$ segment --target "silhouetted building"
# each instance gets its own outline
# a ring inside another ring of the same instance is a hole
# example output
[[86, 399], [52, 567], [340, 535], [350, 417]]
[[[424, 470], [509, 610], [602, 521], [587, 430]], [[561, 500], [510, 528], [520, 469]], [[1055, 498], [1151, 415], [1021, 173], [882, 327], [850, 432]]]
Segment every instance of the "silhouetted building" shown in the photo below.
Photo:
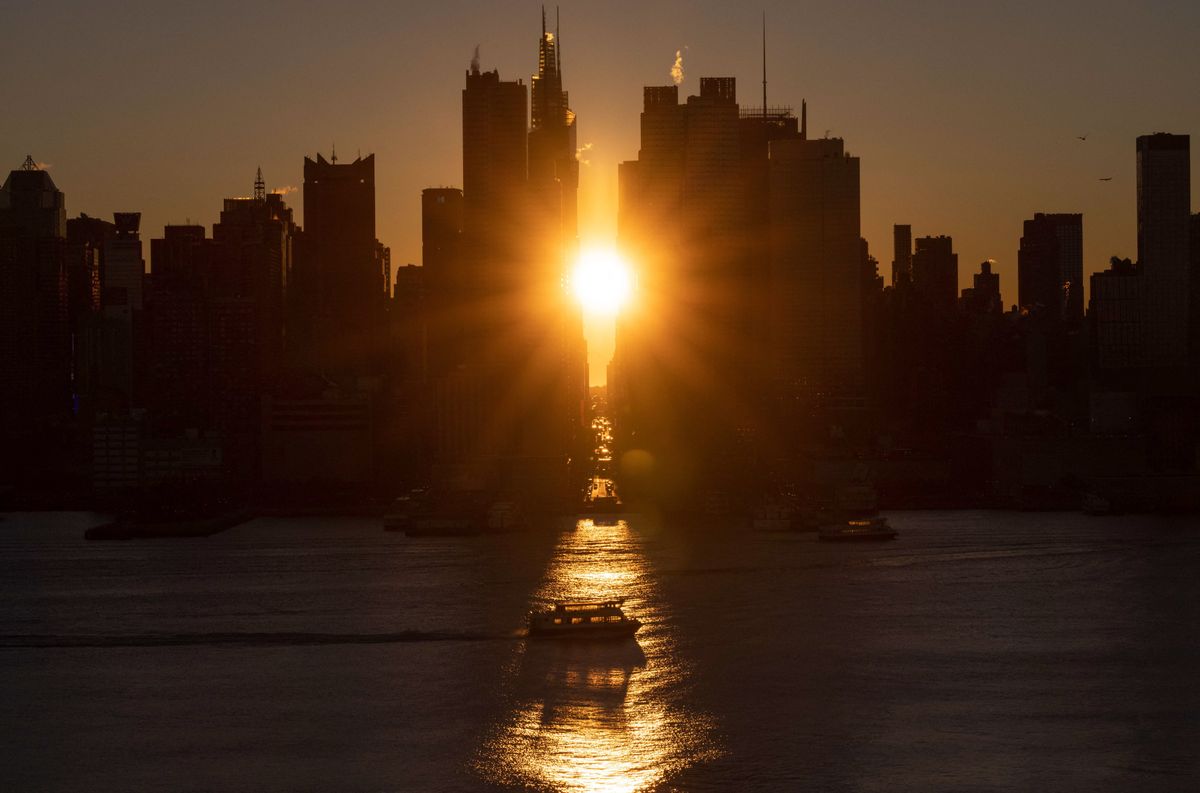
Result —
[[842, 139], [781, 140], [771, 143], [771, 282], [776, 296], [774, 348], [779, 360], [778, 372], [799, 393], [848, 396], [860, 395], [863, 381], [863, 340], [862, 329], [859, 160], [846, 154]]
[[[101, 260], [103, 264], [102, 309], [88, 324], [77, 352], [81, 389], [96, 406], [105, 410], [127, 410], [139, 400], [139, 374], [147, 363], [143, 343], [144, 320], [145, 268], [140, 237], [140, 213], [114, 213], [114, 223], [105, 225]], [[93, 229], [102, 229], [92, 222]]]
[[28, 158], [22, 168], [11, 172], [0, 190], [0, 427], [25, 429], [31, 419], [48, 416], [68, 417], [71, 407], [71, 341], [68, 320], [68, 289], [65, 198], [49, 175]]
[[1128, 260], [1114, 259], [1109, 270], [1092, 274], [1090, 280], [1090, 294], [1088, 316], [1091, 325], [1094, 366], [1101, 372], [1115, 372], [1132, 370], [1142, 366], [1145, 343], [1142, 311], [1144, 304], [1144, 278], [1139, 266]]
[[1188, 306], [1190, 297], [1188, 240], [1190, 216], [1190, 136], [1158, 133], [1139, 137], [1137, 143], [1138, 262], [1143, 279], [1144, 364], [1154, 367], [1178, 367], [1187, 363], [1189, 329]]
[[973, 275], [973, 286], [963, 290], [962, 295], [963, 304], [968, 313], [977, 314], [1003, 314], [1003, 303], [1001, 298], [999, 274], [992, 271], [992, 262], [988, 260], [981, 263], [980, 272]]
[[1189, 293], [1190, 359], [1194, 370], [1200, 371], [1200, 213], [1191, 215], [1189, 230]]
[[1018, 300], [1021, 308], [1035, 314], [1043, 313], [1070, 326], [1077, 325], [1083, 319], [1083, 231], [1081, 214], [1054, 214], [1036, 213], [1033, 219], [1024, 221], [1024, 230], [1018, 253]]
[[[765, 157], [767, 140], [776, 131], [743, 124], [732, 78], [700, 78], [700, 94], [679, 105], [676, 86], [644, 88], [639, 159], [620, 164], [618, 229], [621, 246], [637, 265], [638, 299], [619, 319], [613, 374], [615, 426], [621, 446], [651, 450], [667, 468], [688, 463], [697, 473], [684, 487], [701, 487], [700, 482], [720, 476], [715, 467], [730, 464], [740, 435], [752, 430], [753, 404], [762, 391], [753, 387], [754, 357], [763, 346], [751, 343], [755, 333], [764, 336], [768, 328], [752, 324], [751, 306], [768, 298], [753, 280], [755, 268], [765, 277], [765, 161], [751, 165]], [[751, 243], [758, 245], [759, 258], [751, 263]], [[757, 183], [761, 193], [752, 196], [746, 190]], [[765, 319], [761, 304], [756, 318]]]
[[480, 72], [477, 59], [466, 74], [466, 86], [462, 92], [463, 182], [465, 226], [470, 235], [472, 264], [480, 266], [487, 282], [501, 282], [506, 273], [496, 271], [489, 261], [508, 262], [519, 250], [519, 225], [525, 220], [527, 199], [527, 90], [521, 81], [501, 81], [498, 71]]
[[947, 316], [953, 313], [958, 298], [958, 255], [953, 252], [953, 239], [947, 236], [917, 238], [912, 263], [912, 278], [914, 293], [924, 306], [940, 315]]
[[[487, 472], [481, 485], [541, 500], [565, 494], [567, 467], [580, 426], [582, 400], [586, 390], [586, 363], [580, 314], [563, 293], [567, 254], [575, 248], [577, 174], [575, 120], [562, 87], [558, 40], [542, 27], [532, 124], [528, 121], [526, 87], [521, 81], [501, 81], [497, 71], [481, 72], [477, 58], [472, 62], [463, 92], [463, 190], [428, 189], [422, 195], [424, 325], [427, 329], [430, 421], [426, 435], [435, 464], [434, 483], [453, 487], [465, 469]], [[392, 327], [410, 327], [405, 320]]]
[[893, 242], [894, 252], [892, 264], [891, 281], [891, 286], [912, 285], [912, 234], [911, 225], [895, 224], [893, 228]]
[[332, 377], [352, 377], [378, 374], [383, 362], [383, 341], [386, 337], [385, 315], [390, 289], [381, 247], [375, 237], [375, 183], [374, 154], [340, 165], [335, 155], [330, 162], [318, 153], [316, 160], [304, 159], [304, 232], [297, 247], [293, 281], [295, 302], [288, 342], [294, 341], [299, 365]]
[[[163, 237], [150, 240], [151, 260], [150, 288], [147, 295], [146, 331], [148, 338], [146, 405], [154, 416], [177, 428], [209, 426], [213, 418], [210, 399], [212, 387], [209, 335], [209, 300], [212, 294], [211, 284], [220, 267], [218, 248], [212, 239], [207, 238], [204, 227], [196, 225], [169, 225], [164, 228]], [[252, 333], [245, 343], [252, 347], [254, 340]]]
[[543, 10], [543, 31], [539, 41], [538, 73], [531, 78], [531, 119], [528, 140], [528, 177], [535, 190], [540, 190], [540, 199], [545, 212], [557, 216], [558, 232], [564, 240], [573, 240], [577, 233], [577, 196], [579, 163], [577, 159], [577, 134], [575, 113], [569, 108], [568, 93], [563, 89], [560, 57], [561, 43], [556, 34], [545, 30], [545, 16]]
[[285, 295], [293, 269], [293, 247], [296, 230], [292, 211], [279, 194], [266, 193], [260, 169], [257, 176], [253, 198], [225, 198], [219, 222], [213, 226], [213, 239], [222, 248], [223, 296], [252, 302], [255, 343], [259, 356], [256, 379], [261, 386], [270, 385], [282, 365], [285, 346]]

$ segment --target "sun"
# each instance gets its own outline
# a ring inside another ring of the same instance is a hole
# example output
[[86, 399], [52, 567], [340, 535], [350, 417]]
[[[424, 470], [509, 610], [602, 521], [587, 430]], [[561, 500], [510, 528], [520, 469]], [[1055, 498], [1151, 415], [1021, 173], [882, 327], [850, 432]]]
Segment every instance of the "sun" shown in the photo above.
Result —
[[581, 252], [571, 275], [571, 289], [586, 313], [604, 316], [615, 316], [630, 298], [633, 286], [633, 278], [630, 268], [618, 251], [612, 248], [595, 247], [585, 249]]

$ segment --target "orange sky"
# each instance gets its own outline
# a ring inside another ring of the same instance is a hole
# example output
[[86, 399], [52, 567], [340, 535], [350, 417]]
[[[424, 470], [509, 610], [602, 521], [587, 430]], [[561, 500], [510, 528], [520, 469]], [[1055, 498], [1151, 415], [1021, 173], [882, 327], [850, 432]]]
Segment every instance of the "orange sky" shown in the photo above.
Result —
[[[8, 0], [4, 27], [38, 33], [12, 37], [0, 53], [0, 140], [11, 169], [28, 153], [48, 164], [72, 214], [143, 211], [143, 238], [159, 235], [166, 222], [215, 222], [224, 196], [249, 194], [256, 166], [262, 165], [270, 189], [300, 186], [303, 157], [337, 144], [339, 154], [376, 153], [378, 232], [398, 264], [420, 261], [420, 189], [461, 183], [460, 90], [472, 50], [479, 43], [484, 67], [527, 80], [536, 67], [539, 3], [482, 4], [452, 0], [418, 8], [390, 2], [128, 3], [114, 9], [96, 3]], [[915, 235], [952, 234], [965, 286], [983, 258], [996, 258], [1006, 304], [1016, 299], [1015, 259], [1022, 221], [1036, 211], [1084, 213], [1085, 271], [1101, 269], [1111, 254], [1136, 255], [1134, 138], [1150, 132], [1200, 133], [1195, 79], [1200, 72], [1200, 4], [1192, 2], [1011, 2], [987, 5], [933, 0], [915, 4], [820, 0], [806, 3], [765, 2], [769, 26], [769, 88], [772, 105], [809, 102], [810, 133], [845, 137], [848, 150], [862, 159], [862, 231], [887, 275], [893, 222], [912, 223]], [[697, 92], [699, 75], [735, 75], [742, 98], [755, 103], [760, 91], [759, 11], [721, 2], [652, 2], [589, 0], [561, 4], [565, 84], [579, 118], [580, 143], [593, 143], [581, 170], [580, 227], [584, 242], [614, 237], [616, 163], [636, 157], [642, 85], [667, 83], [676, 49], [684, 51], [683, 94]], [[592, 379], [602, 381], [609, 348], [593, 333]], [[1199, 156], [1193, 158], [1193, 180], [1200, 178]]]

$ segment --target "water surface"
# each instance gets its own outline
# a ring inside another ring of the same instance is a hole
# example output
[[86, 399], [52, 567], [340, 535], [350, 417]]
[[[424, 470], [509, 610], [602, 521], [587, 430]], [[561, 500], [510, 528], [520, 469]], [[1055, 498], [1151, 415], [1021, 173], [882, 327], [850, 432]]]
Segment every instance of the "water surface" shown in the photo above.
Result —
[[[1200, 533], [1190, 519], [973, 512], [892, 514], [902, 539], [883, 545], [847, 546], [816, 543], [811, 534], [706, 533], [582, 522], [573, 533], [409, 540], [362, 519], [259, 520], [209, 539], [86, 543], [80, 535], [97, 518], [80, 514], [8, 515], [0, 524], [0, 788], [20, 790], [736, 790], [1195, 790], [1200, 776]], [[526, 611], [543, 598], [627, 595], [629, 611], [647, 622], [635, 642], [587, 645], [527, 642], [520, 637]]]

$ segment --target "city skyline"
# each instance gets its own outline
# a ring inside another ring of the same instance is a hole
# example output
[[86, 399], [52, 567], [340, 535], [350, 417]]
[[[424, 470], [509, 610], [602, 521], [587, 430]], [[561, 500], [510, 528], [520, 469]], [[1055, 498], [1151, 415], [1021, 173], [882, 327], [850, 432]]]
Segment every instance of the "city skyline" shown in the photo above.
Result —
[[[420, 262], [420, 189], [461, 183], [457, 83], [478, 42], [483, 67], [528, 84], [537, 65], [533, 43], [540, 4], [493, 13], [460, 6], [413, 14], [376, 5], [330, 19], [304, 6], [285, 19], [253, 8], [230, 45], [225, 30], [178, 10], [155, 14], [87, 9], [65, 2], [66, 20], [45, 69], [1, 89], [5, 100], [30, 109], [0, 121], [14, 167], [27, 152], [46, 165], [69, 198], [68, 215], [140, 211], [147, 230], [187, 220], [209, 226], [217, 221], [222, 197], [249, 190], [254, 169], [262, 165], [269, 189], [283, 189], [303, 226], [300, 165], [303, 156], [377, 154], [377, 237], [392, 249], [394, 266]], [[1124, 10], [1070, 17], [1080, 4], [1057, 9], [1036, 30], [1020, 23], [1020, 7], [966, 15], [936, 4], [902, 13], [864, 3], [845, 9], [766, 4], [770, 104], [809, 105], [810, 137], [843, 137], [862, 162], [862, 232], [887, 276], [893, 223], [912, 224], [914, 237], [951, 235], [960, 258], [959, 289], [968, 286], [980, 260], [995, 259], [1006, 307], [1016, 303], [1017, 251], [1023, 222], [1036, 212], [1084, 214], [1084, 277], [1106, 268], [1109, 256], [1136, 257], [1134, 138], [1157, 131], [1187, 133], [1200, 126], [1200, 109], [1184, 101], [1186, 76], [1200, 68], [1195, 48], [1168, 45], [1196, 11], [1179, 5], [1171, 21]], [[683, 57], [681, 96], [697, 93], [700, 76], [735, 76], [743, 106], [759, 104], [761, 18], [754, 11], [664, 4], [628, 14], [606, 14], [594, 3], [561, 6], [562, 60], [580, 125], [580, 240], [607, 244], [615, 238], [617, 163], [636, 156], [640, 86], [668, 83], [676, 49]], [[109, 31], [108, 46], [162, 67], [136, 72], [106, 59], [87, 68], [107, 89], [99, 92], [66, 75], [81, 66], [72, 47], [91, 53], [96, 30]], [[273, 53], [285, 33], [309, 55], [301, 67]], [[393, 64], [365, 44], [385, 35], [400, 37]], [[323, 48], [313, 49], [317, 21], [335, 25]], [[593, 382], [602, 379], [606, 350], [592, 349]], [[55, 122], [69, 108], [95, 123]], [[353, 39], [372, 57], [345, 51]], [[14, 8], [17, 26], [33, 7]], [[20, 62], [23, 43], [4, 56]], [[454, 39], [431, 35], [445, 26]]]

